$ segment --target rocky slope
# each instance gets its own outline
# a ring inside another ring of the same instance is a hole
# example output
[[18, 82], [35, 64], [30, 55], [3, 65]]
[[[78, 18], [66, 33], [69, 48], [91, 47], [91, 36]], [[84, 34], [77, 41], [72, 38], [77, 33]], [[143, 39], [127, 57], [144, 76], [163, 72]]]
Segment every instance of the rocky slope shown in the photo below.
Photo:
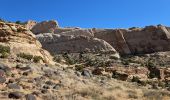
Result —
[[[28, 54], [26, 55], [38, 56], [42, 57], [43, 61], [46, 63], [52, 63], [52, 56], [45, 50], [40, 47], [42, 47], [39, 41], [37, 41], [35, 35], [30, 31], [26, 29], [21, 25], [16, 24], [12, 23], [10, 23], [0, 22], [0, 44], [1, 46], [5, 46], [10, 48], [8, 52], [6, 52], [10, 54], [10, 57], [12, 57], [16, 58], [18, 54], [19, 55], [23, 53]], [[1, 47], [1, 51], [4, 51], [3, 48], [4, 47]], [[3, 53], [5, 52], [0, 52]]]
[[[170, 100], [170, 72], [169, 65], [170, 67], [169, 36], [169, 28], [160, 25], [156, 26], [151, 26], [143, 28], [117, 29], [92, 29], [70, 28], [72, 27], [62, 28], [58, 27], [57, 21], [47, 21], [40, 23], [29, 21], [26, 25], [22, 25], [4, 22], [0, 22], [0, 100], [18, 99], [21, 100]], [[50, 54], [43, 49], [45, 49], [55, 56], [53, 60]], [[36, 36], [29, 30], [34, 28]], [[40, 41], [44, 45], [41, 47]], [[55, 65], [51, 62], [55, 61]], [[123, 55], [120, 58], [119, 54]], [[157, 52], [159, 51], [166, 51], [164, 52]], [[37, 38], [40, 42], [38, 43]]]

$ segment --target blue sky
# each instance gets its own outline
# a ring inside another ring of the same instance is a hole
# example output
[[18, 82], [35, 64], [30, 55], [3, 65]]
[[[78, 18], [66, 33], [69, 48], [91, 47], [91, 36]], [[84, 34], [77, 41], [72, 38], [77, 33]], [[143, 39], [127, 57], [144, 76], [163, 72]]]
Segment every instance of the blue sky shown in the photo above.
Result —
[[142, 27], [148, 25], [154, 25], [161, 24], [170, 26], [170, 0], [1, 0], [0, 13], [0, 18], [6, 19], [7, 20], [14, 21], [18, 20], [25, 21], [31, 19], [38, 21], [48, 20], [53, 19], [57, 20], [62, 27], [69, 26], [73, 26], [87, 28], [95, 27], [100, 28], [126, 28], [135, 26], [140, 27]]

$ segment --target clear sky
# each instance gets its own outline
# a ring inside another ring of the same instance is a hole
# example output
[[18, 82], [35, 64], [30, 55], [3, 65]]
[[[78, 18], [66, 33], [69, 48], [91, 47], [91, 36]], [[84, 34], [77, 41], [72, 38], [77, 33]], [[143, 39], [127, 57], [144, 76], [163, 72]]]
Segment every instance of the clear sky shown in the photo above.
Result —
[[140, 27], [142, 27], [148, 25], [154, 25], [161, 24], [170, 26], [170, 0], [0, 0], [0, 18], [11, 21], [15, 21], [19, 20], [24, 21], [31, 19], [38, 21], [48, 20], [53, 19], [57, 20], [62, 27], [69, 26], [73, 26], [85, 28], [97, 27], [98, 28], [126, 28], [135, 26]]

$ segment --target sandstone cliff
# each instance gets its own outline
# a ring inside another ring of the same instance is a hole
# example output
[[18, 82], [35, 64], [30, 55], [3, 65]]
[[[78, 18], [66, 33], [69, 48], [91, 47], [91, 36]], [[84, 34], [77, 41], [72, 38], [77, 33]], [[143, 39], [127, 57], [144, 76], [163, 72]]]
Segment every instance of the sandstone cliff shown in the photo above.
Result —
[[157, 52], [162, 51], [169, 51], [170, 49], [169, 44], [170, 46], [170, 41], [169, 36], [170, 38], [170, 33], [168, 28], [164, 26], [148, 26], [144, 28], [136, 28], [127, 30], [125, 29], [109, 29], [111, 30], [103, 29], [104, 30], [97, 29], [93, 29], [94, 34], [96, 38], [102, 39], [104, 40], [113, 46], [119, 53], [123, 55], [128, 54], [141, 54]]
[[18, 54], [23, 53], [37, 56], [41, 56], [47, 64], [48, 63], [52, 63], [52, 58], [48, 52], [41, 48], [42, 47], [39, 41], [37, 41], [35, 35], [30, 31], [26, 29], [21, 25], [16, 24], [12, 23], [8, 23], [0, 22], [0, 44], [5, 46], [9, 46], [11, 52], [10, 52], [12, 56], [16, 56]]
[[37, 35], [37, 39], [43, 44], [43, 48], [44, 48], [49, 51], [53, 54], [55, 54], [67, 52], [73, 53], [88, 52], [96, 53], [103, 52], [109, 52], [115, 54], [118, 58], [119, 56], [113, 47], [109, 44], [103, 40], [95, 38], [93, 38], [82, 36], [76, 36], [66, 35], [62, 35], [47, 33], [43, 33], [45, 34], [41, 34]]

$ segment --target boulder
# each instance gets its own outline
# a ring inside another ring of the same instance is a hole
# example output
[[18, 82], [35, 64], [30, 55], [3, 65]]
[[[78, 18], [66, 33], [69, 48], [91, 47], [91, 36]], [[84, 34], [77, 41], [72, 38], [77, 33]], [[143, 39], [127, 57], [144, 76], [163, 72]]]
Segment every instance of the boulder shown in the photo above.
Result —
[[[35, 56], [41, 56], [46, 63], [50, 63], [54, 62], [52, 60], [52, 55], [51, 57], [50, 53], [45, 50], [41, 48], [42, 46], [40, 42], [36, 40], [36, 38], [34, 34], [30, 31], [25, 28], [24, 27], [24, 26], [17, 24], [12, 23], [8, 23], [0, 22], [0, 45], [2, 46], [6, 46], [10, 48], [10, 56], [17, 57], [18, 54], [23, 53]], [[17, 30], [13, 30], [14, 27]]]
[[53, 54], [64, 53], [64, 52], [75, 53], [87, 52], [92, 53], [101, 53], [99, 52], [108, 53], [112, 53], [116, 55], [118, 57], [119, 57], [118, 53], [116, 51], [112, 46], [103, 40], [95, 38], [92, 38], [84, 36], [78, 36], [66, 35], [62, 35], [46, 33], [45, 34], [41, 34], [37, 35], [37, 39], [43, 44], [43, 48], [44, 48], [49, 51]]
[[31, 30], [34, 34], [45, 33], [54, 33], [55, 29], [59, 27], [58, 22], [54, 20], [49, 20], [51, 21], [44, 21], [36, 24], [36, 26], [35, 24]]

